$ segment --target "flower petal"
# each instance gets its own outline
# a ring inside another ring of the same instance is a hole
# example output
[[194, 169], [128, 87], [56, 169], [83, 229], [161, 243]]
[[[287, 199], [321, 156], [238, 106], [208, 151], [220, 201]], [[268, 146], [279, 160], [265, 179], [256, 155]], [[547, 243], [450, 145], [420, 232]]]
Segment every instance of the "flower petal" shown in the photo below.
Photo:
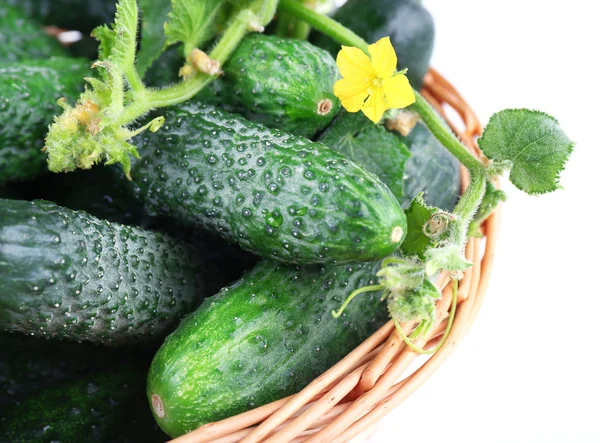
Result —
[[380, 87], [376, 89], [374, 89], [362, 108], [363, 113], [372, 121], [377, 124], [381, 118], [383, 114], [389, 107], [384, 100], [383, 91]]
[[369, 94], [369, 89], [372, 83], [363, 81], [359, 78], [353, 77], [349, 77], [337, 81], [334, 85], [334, 95], [340, 99], [343, 107], [349, 112], [358, 112], [361, 108], [365, 100]]
[[382, 89], [387, 105], [392, 108], [404, 108], [415, 102], [415, 95], [407, 77], [402, 74], [398, 74], [384, 80]]
[[340, 72], [343, 77], [358, 77], [371, 80], [376, 76], [369, 57], [362, 51], [355, 47], [342, 46], [342, 48], [339, 52], [336, 59], [336, 63]]
[[371, 45], [369, 45], [368, 50], [371, 56], [373, 69], [378, 77], [384, 79], [392, 76], [396, 70], [397, 62], [397, 58], [396, 53], [392, 45], [389, 37], [385, 37]]

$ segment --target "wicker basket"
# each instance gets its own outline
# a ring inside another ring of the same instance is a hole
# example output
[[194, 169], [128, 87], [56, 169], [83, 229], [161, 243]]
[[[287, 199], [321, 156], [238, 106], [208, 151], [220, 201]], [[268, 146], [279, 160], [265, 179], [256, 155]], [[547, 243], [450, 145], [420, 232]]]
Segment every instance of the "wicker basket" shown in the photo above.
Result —
[[[449, 355], [469, 329], [481, 305], [490, 277], [499, 223], [499, 214], [497, 210], [482, 225], [482, 238], [471, 238], [467, 246], [466, 257], [475, 264], [466, 273], [459, 286], [457, 311], [452, 329], [444, 345], [428, 359], [408, 349], [390, 321], [338, 363], [307, 386], [299, 393], [227, 419], [205, 425], [172, 441], [177, 443], [230, 442], [304, 442], [317, 443], [359, 441], [367, 437], [375, 424], [425, 382]], [[481, 126], [476, 116], [456, 90], [438, 73], [431, 68], [425, 79], [422, 94], [441, 114], [472, 151], [481, 156], [474, 140], [481, 134]], [[437, 304], [436, 326], [428, 337], [416, 343], [427, 348], [434, 348], [444, 331], [451, 303], [452, 289], [447, 274], [438, 280], [442, 295]], [[464, 130], [459, 132], [443, 111], [446, 104], [457, 112], [464, 124]], [[406, 375], [408, 367], [417, 359], [418, 370]], [[463, 191], [469, 177], [463, 169], [461, 176]], [[409, 333], [414, 324], [402, 324], [404, 332]]]

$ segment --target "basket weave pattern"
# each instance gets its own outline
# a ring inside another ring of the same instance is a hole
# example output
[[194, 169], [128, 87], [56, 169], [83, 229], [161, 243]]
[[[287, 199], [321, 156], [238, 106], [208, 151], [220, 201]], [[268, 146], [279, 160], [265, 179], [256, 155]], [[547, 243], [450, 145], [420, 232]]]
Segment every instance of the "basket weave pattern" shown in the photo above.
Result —
[[[390, 321], [337, 364], [317, 378], [299, 393], [227, 419], [206, 425], [172, 441], [178, 443], [268, 442], [273, 443], [293, 442], [328, 443], [363, 439], [378, 421], [397, 406], [426, 381], [451, 353], [470, 327], [481, 305], [490, 277], [499, 223], [499, 214], [496, 210], [482, 226], [482, 238], [470, 238], [466, 251], [466, 258], [475, 264], [465, 274], [459, 285], [457, 310], [453, 326], [443, 346], [428, 359], [417, 354], [407, 347]], [[438, 110], [473, 153], [482, 156], [475, 142], [482, 130], [478, 119], [462, 97], [439, 73], [431, 68], [425, 79], [422, 95]], [[443, 274], [437, 283], [443, 294], [436, 306], [436, 323], [429, 336], [417, 340], [416, 344], [427, 349], [435, 346], [445, 330], [452, 297], [451, 279]], [[460, 131], [448, 119], [443, 109], [448, 105], [457, 112], [464, 124], [464, 130]], [[418, 357], [420, 365], [417, 370], [407, 375], [407, 370]], [[401, 328], [409, 335], [415, 323], [404, 323]], [[468, 181], [468, 175], [464, 169], [461, 175], [463, 191]]]

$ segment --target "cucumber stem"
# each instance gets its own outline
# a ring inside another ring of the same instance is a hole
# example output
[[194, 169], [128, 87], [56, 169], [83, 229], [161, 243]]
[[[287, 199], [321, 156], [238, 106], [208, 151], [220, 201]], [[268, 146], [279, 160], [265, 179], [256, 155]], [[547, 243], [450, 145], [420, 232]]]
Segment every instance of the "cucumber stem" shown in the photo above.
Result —
[[[457, 220], [450, 234], [450, 241], [459, 246], [463, 252], [468, 238], [468, 231], [470, 223], [477, 211], [485, 193], [486, 181], [486, 170], [484, 165], [462, 144], [419, 92], [414, 90], [416, 101], [412, 106], [432, 133], [449, 152], [462, 164], [466, 167], [470, 175], [470, 183], [457, 204], [453, 213]], [[342, 45], [357, 47], [368, 55], [368, 43], [354, 32], [331, 18], [310, 9], [295, 0], [281, 0], [279, 10], [295, 16], [299, 19], [306, 21], [315, 29], [330, 37]]]

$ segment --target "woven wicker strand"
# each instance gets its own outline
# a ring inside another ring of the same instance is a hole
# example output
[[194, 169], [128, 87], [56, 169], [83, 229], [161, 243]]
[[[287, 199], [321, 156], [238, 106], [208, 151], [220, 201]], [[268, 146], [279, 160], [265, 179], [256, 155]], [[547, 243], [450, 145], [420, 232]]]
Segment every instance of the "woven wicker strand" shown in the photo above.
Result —
[[[205, 425], [172, 441], [172, 443], [238, 442], [249, 443], [267, 442], [272, 443], [296, 442], [321, 443], [359, 441], [366, 437], [377, 422], [419, 388], [448, 357], [469, 329], [481, 305], [490, 278], [499, 224], [499, 211], [495, 211], [482, 226], [483, 237], [470, 239], [466, 251], [466, 257], [475, 264], [459, 283], [458, 305], [453, 326], [443, 346], [429, 358], [417, 354], [407, 347], [390, 321], [333, 367], [318, 377], [299, 393], [227, 419]], [[482, 133], [482, 127], [474, 113], [454, 87], [435, 70], [430, 69], [425, 79], [422, 93], [474, 153], [482, 156], [476, 144], [476, 138]], [[443, 295], [436, 305], [436, 323], [428, 337], [418, 340], [416, 344], [427, 349], [435, 347], [444, 332], [451, 303], [452, 288], [449, 277], [445, 274], [437, 281]], [[453, 107], [465, 125], [461, 132], [446, 116], [445, 106]], [[468, 183], [468, 174], [462, 169], [461, 174], [463, 191]], [[404, 333], [410, 333], [415, 323], [402, 324]], [[420, 365], [413, 373], [405, 374], [416, 360]]]

